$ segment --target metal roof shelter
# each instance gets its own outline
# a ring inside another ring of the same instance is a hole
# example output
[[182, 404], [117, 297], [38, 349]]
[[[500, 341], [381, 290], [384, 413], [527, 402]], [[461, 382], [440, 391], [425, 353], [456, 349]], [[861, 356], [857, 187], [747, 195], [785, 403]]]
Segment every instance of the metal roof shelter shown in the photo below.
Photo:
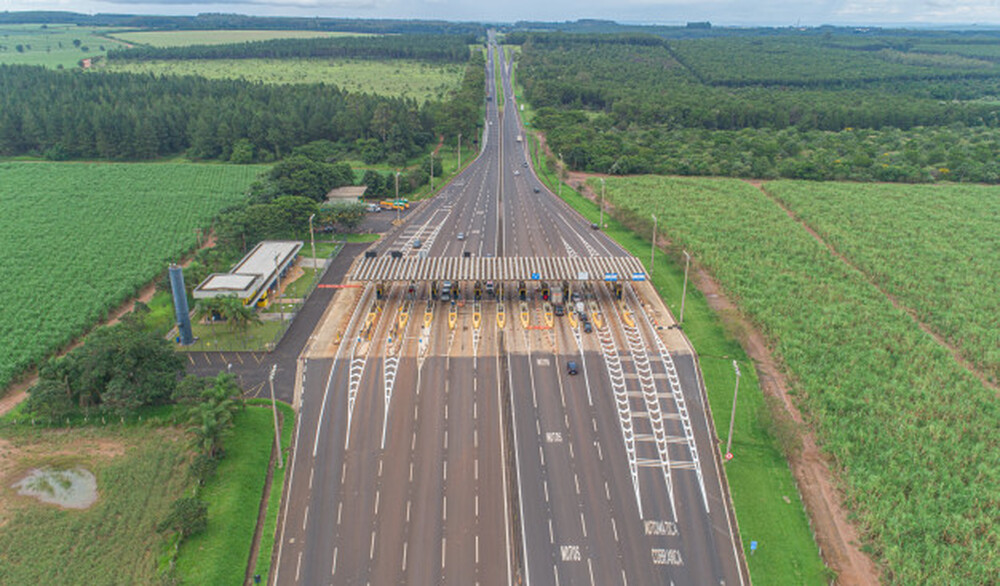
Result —
[[325, 200], [329, 203], [354, 202], [361, 200], [367, 190], [367, 186], [346, 186], [333, 189], [328, 192]]
[[432, 280], [489, 281], [602, 281], [646, 280], [645, 270], [640, 261], [632, 256], [610, 257], [446, 257], [422, 258], [418, 256], [394, 258], [389, 254], [373, 258], [362, 258], [355, 262], [351, 272], [351, 278], [356, 281], [428, 281]]
[[274, 282], [279, 274], [283, 274], [292, 264], [303, 245], [302, 241], [261, 241], [228, 273], [216, 273], [209, 276], [193, 290], [193, 295], [195, 299], [209, 298], [230, 295], [235, 295], [249, 305], [256, 303]]

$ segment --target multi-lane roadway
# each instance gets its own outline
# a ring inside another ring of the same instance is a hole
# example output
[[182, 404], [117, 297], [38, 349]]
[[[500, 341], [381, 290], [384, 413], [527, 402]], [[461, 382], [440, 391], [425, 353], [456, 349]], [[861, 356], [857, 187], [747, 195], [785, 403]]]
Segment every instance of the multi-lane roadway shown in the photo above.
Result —
[[[647, 285], [576, 282], [571, 285], [585, 311], [554, 317], [538, 286], [507, 283], [493, 295], [473, 296], [472, 283], [459, 283], [459, 300], [453, 304], [431, 299], [429, 283], [364, 284], [317, 327], [337, 330], [333, 343], [309, 345], [299, 362], [299, 411], [290, 477], [279, 524], [273, 584], [742, 584], [744, 572], [725, 497], [693, 352]], [[547, 191], [532, 171], [510, 82], [511, 61], [492, 41], [488, 46], [486, 118], [479, 156], [435, 198], [425, 203], [372, 250], [381, 255], [563, 257], [623, 256], [627, 253]], [[495, 87], [493, 67], [500, 67], [501, 88]]]

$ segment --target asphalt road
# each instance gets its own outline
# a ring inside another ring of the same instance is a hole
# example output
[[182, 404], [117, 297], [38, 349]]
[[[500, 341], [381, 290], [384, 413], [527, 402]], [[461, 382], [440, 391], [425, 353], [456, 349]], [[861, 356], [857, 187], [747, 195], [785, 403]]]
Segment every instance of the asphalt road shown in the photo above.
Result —
[[[581, 288], [595, 332], [585, 334], [575, 317], [551, 317], [532, 283], [522, 305], [511, 285], [501, 300], [472, 301], [468, 283], [462, 303], [427, 302], [427, 285], [419, 284], [415, 300], [407, 299], [405, 283], [387, 287], [382, 300], [369, 285], [348, 313], [349, 324], [334, 357], [303, 355], [301, 404], [288, 488], [281, 515], [272, 584], [742, 584], [745, 576], [719, 477], [717, 448], [709, 433], [700, 383], [689, 347], [661, 331], [649, 304], [626, 285], [620, 301], [603, 282]], [[502, 67], [506, 102], [503, 115], [490, 100], [481, 151], [474, 162], [436, 197], [411, 211], [406, 223], [373, 248], [380, 254], [398, 249], [408, 255], [587, 256], [623, 255], [624, 251], [548, 192], [529, 167], [506, 65]], [[488, 59], [486, 95], [496, 94]], [[577, 361], [579, 374], [567, 374], [569, 360]]]

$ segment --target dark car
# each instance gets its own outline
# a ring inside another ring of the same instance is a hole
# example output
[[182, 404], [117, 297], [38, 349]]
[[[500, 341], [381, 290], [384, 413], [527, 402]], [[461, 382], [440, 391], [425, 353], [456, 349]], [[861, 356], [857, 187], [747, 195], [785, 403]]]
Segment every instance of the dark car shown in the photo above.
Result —
[[557, 304], [553, 306], [553, 312], [555, 316], [564, 316], [565, 314], [565, 310], [564, 306], [560, 304]]
[[538, 193], [540, 192], [540, 188], [536, 186], [536, 187], [533, 188], [534, 193]]
[[583, 331], [586, 333], [592, 333], [593, 329], [593, 327], [590, 321], [584, 321], [583, 324]]
[[591, 228], [595, 230], [599, 230], [600, 228], [599, 224], [595, 223], [591, 223]]
[[569, 375], [578, 375], [578, 370], [577, 363], [574, 361], [568, 361], [567, 366], [567, 371]]

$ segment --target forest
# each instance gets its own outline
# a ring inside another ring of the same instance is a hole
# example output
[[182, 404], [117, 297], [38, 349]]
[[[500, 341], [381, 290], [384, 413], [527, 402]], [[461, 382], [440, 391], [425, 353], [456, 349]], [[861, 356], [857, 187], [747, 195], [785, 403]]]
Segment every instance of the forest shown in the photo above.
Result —
[[519, 80], [551, 147], [574, 169], [613, 174], [644, 173], [810, 179], [832, 179], [927, 182], [943, 179], [992, 183], [1000, 181], [996, 160], [1000, 152], [1000, 66], [988, 59], [963, 55], [963, 48], [980, 46], [959, 35], [949, 44], [934, 36], [935, 53], [912, 50], [923, 45], [907, 39], [836, 36], [733, 37], [676, 41], [646, 34], [578, 35], [541, 33], [510, 35], [509, 41], [522, 43]]
[[439, 63], [465, 63], [469, 57], [469, 45], [475, 43], [475, 35], [408, 35], [404, 36], [395, 35], [376, 37], [345, 37], [298, 39], [294, 38], [215, 45], [198, 45], [175, 47], [161, 47], [139, 46], [108, 51], [107, 60], [154, 60], [227, 59], [247, 59], [260, 58], [283, 59], [302, 58], [410, 59]]
[[480, 123], [478, 112], [481, 98], [470, 93], [470, 81], [481, 92], [482, 56], [475, 56], [467, 67], [469, 80], [448, 101], [419, 104], [414, 100], [348, 92], [327, 84], [272, 86], [237, 80], [208, 80], [200, 77], [53, 71], [38, 67], [0, 65], [0, 156], [32, 155], [54, 160], [84, 159], [145, 160], [182, 154], [196, 160], [218, 160], [244, 163], [277, 161], [291, 152], [295, 147], [318, 140], [333, 140], [344, 152], [359, 153], [370, 163], [386, 161], [398, 165], [420, 153], [438, 134], [462, 132], [471, 137]]

